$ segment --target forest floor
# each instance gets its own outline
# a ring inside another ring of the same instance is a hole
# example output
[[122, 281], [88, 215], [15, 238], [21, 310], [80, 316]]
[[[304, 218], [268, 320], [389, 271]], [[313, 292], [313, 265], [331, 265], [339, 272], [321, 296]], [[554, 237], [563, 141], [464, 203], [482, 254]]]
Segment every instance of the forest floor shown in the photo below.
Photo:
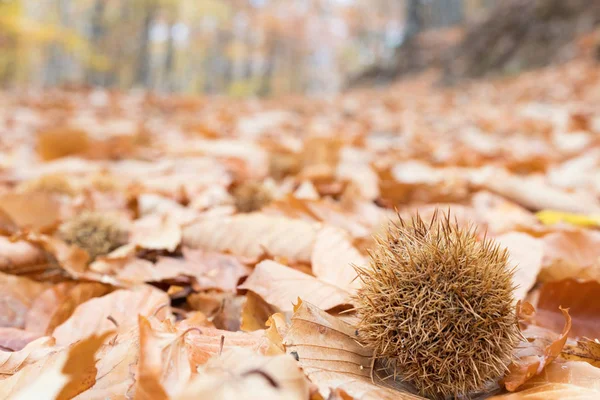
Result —
[[309, 399], [421, 398], [408, 383], [381, 379], [382, 372], [372, 362], [373, 351], [359, 343], [356, 333], [355, 297], [361, 286], [353, 266], [370, 266], [368, 251], [375, 245], [372, 235], [385, 233], [388, 221], [419, 212], [425, 220], [437, 210], [448, 211], [461, 227], [470, 224], [509, 251], [523, 337], [505, 374], [490, 382], [481, 397], [516, 399], [600, 398], [600, 66], [583, 59], [509, 78], [475, 82], [443, 90], [432, 84], [436, 77], [428, 74], [378, 90], [358, 90], [325, 99], [291, 97], [273, 100], [232, 100], [221, 98], [129, 94], [96, 90], [54, 91], [0, 94], [0, 398], [157, 399]]

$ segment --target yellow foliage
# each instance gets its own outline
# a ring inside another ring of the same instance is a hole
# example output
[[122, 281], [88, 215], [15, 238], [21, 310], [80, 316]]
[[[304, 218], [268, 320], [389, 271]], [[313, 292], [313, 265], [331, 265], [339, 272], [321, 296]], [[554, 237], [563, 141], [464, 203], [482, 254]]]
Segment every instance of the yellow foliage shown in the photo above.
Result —
[[551, 210], [542, 210], [535, 215], [544, 225], [553, 225], [562, 222], [581, 227], [587, 227], [600, 226], [600, 215], [590, 215], [569, 213]]

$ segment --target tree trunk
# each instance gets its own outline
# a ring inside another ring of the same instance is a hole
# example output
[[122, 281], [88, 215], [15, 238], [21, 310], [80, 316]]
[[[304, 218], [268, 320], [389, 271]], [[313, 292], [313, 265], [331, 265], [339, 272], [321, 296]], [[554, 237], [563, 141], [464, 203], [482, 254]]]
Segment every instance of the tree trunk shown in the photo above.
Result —
[[141, 35], [136, 78], [136, 83], [145, 87], [150, 87], [151, 83], [150, 64], [150, 33], [157, 11], [157, 3], [151, 0], [145, 3], [145, 12], [142, 26]]

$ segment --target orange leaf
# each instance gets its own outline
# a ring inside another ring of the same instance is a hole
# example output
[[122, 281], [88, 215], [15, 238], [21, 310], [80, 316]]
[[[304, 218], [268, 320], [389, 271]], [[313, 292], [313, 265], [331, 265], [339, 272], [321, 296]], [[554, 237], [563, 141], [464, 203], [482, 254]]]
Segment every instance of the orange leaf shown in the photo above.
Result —
[[540, 335], [540, 331], [532, 327], [532, 331], [525, 330], [523, 334], [528, 340], [521, 343], [515, 354], [516, 360], [509, 366], [509, 370], [503, 380], [504, 387], [511, 392], [516, 390], [531, 378], [542, 373], [545, 367], [554, 361], [560, 354], [567, 340], [568, 335], [571, 328], [571, 319], [568, 310], [560, 308], [566, 321], [562, 333], [555, 339], [548, 338], [547, 332], [541, 331], [545, 335]]
[[591, 281], [583, 282], [570, 279], [560, 281], [545, 283], [540, 289], [537, 307], [536, 323], [544, 327], [554, 330], [560, 329], [560, 315], [556, 310], [560, 307], [567, 307], [573, 320], [573, 326], [570, 332], [570, 337], [581, 337], [600, 338], [600, 283], [596, 281]]

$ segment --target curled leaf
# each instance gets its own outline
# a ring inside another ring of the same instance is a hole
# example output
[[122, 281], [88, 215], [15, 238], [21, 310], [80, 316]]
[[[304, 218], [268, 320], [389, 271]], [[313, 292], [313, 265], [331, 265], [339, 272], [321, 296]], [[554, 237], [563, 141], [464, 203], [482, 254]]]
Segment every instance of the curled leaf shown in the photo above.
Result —
[[571, 319], [568, 310], [560, 308], [565, 320], [565, 324], [562, 332], [557, 338], [552, 338], [552, 334], [547, 331], [536, 329], [535, 326], [530, 327], [530, 331], [527, 330], [522, 333], [528, 339], [518, 347], [515, 356], [515, 361], [510, 365], [507, 374], [502, 381], [508, 391], [515, 391], [526, 382], [533, 377], [542, 373], [545, 367], [554, 361], [560, 354], [567, 340], [568, 335], [571, 328]]
[[596, 281], [579, 281], [570, 279], [554, 282], [547, 282], [541, 287], [537, 304], [537, 309], [536, 322], [541, 326], [557, 331], [561, 328], [561, 315], [556, 311], [560, 307], [567, 307], [572, 320], [572, 328], [569, 334], [572, 337], [588, 337], [593, 339], [597, 338], [600, 339], [600, 302], [596, 300], [600, 298], [600, 283]]

